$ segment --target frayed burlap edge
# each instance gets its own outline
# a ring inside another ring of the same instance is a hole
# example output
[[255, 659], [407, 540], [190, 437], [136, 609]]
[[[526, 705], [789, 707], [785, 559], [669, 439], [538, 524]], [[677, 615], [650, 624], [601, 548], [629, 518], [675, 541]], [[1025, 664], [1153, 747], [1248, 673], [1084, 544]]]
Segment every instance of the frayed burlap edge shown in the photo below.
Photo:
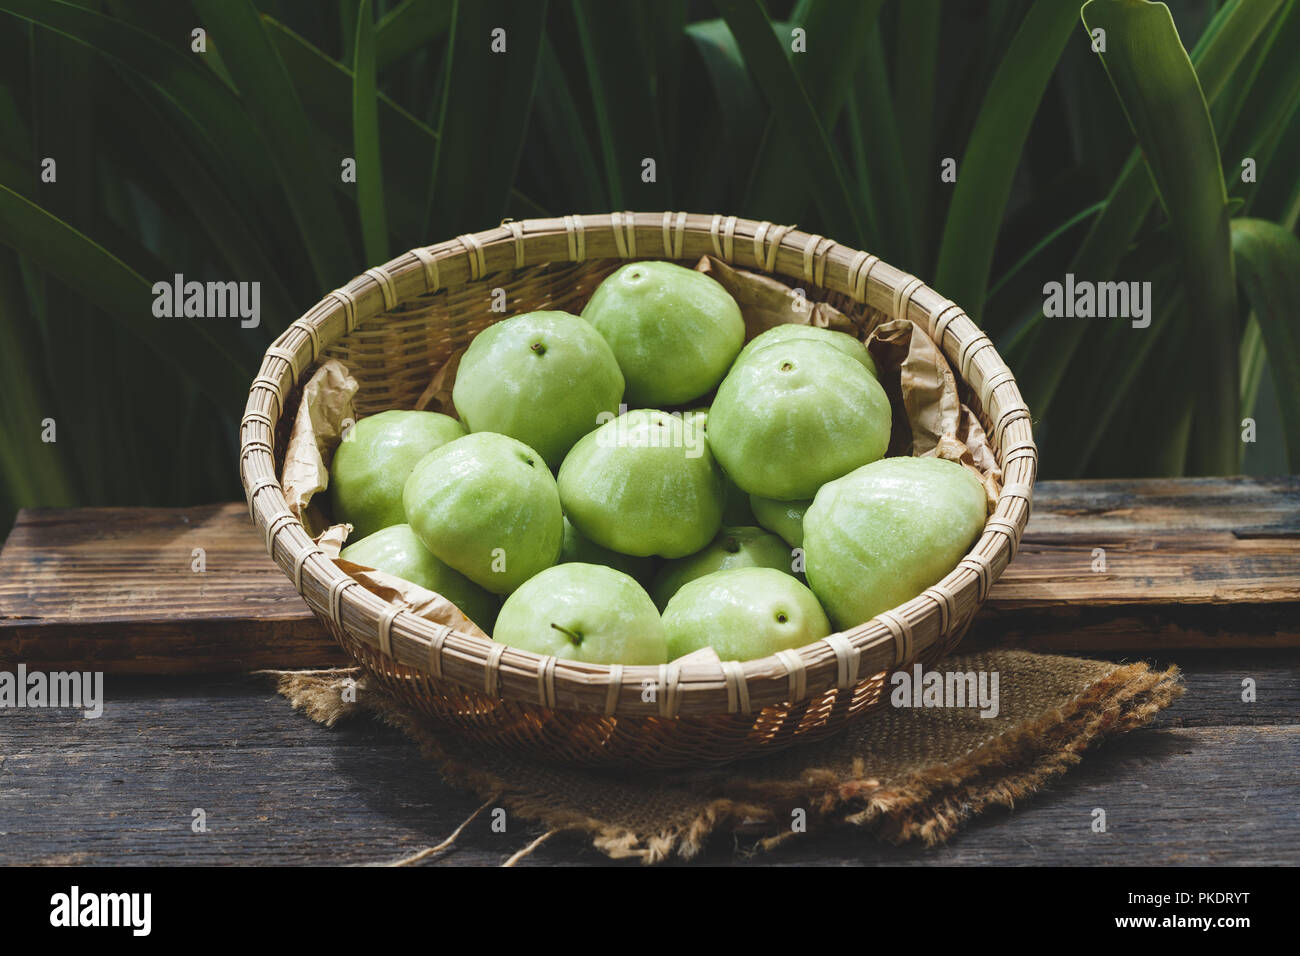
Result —
[[[1013, 809], [1017, 801], [1029, 797], [1082, 760], [1083, 752], [1103, 739], [1132, 730], [1146, 723], [1184, 692], [1176, 666], [1155, 673], [1143, 662], [1118, 667], [1064, 704], [981, 745], [954, 762], [925, 769], [888, 785], [857, 775], [846, 781], [820, 771], [809, 771], [799, 792], [784, 783], [751, 782], [752, 789], [788, 800], [812, 798], [823, 822], [871, 828], [881, 838], [896, 844], [918, 839], [930, 847], [946, 842], [969, 820], [994, 807]], [[791, 833], [760, 840], [760, 848], [771, 848], [790, 838]], [[743, 787], [745, 780], [737, 779], [732, 786]]]
[[[930, 847], [946, 842], [970, 819], [996, 806], [1010, 809], [1080, 762], [1083, 752], [1103, 739], [1142, 726], [1184, 692], [1176, 666], [1157, 673], [1141, 662], [1118, 666], [1065, 703], [985, 743], [953, 762], [924, 769], [887, 785], [865, 775], [865, 761], [858, 759], [849, 778], [829, 770], [808, 770], [794, 781], [757, 781], [737, 774], [719, 786], [737, 796], [709, 800], [690, 822], [645, 834], [543, 803], [493, 773], [450, 754], [422, 722], [383, 697], [364, 708], [354, 703], [342, 703], [336, 684], [322, 680], [332, 676], [339, 681], [361, 677], [358, 668], [304, 672], [260, 672], [278, 678], [278, 691], [313, 720], [330, 727], [348, 717], [370, 712], [417, 743], [422, 754], [436, 764], [449, 783], [473, 790], [485, 803], [444, 842], [398, 862], [403, 864], [422, 861], [450, 848], [459, 832], [491, 803], [498, 800], [520, 818], [546, 826], [546, 832], [506, 862], [511, 866], [556, 833], [581, 834], [611, 859], [635, 858], [646, 864], [698, 857], [711, 834], [724, 828], [789, 819], [788, 808], [808, 808], [809, 832], [836, 826], [856, 826], [896, 845], [918, 839]], [[757, 840], [745, 853], [770, 850], [801, 834], [792, 830]]]

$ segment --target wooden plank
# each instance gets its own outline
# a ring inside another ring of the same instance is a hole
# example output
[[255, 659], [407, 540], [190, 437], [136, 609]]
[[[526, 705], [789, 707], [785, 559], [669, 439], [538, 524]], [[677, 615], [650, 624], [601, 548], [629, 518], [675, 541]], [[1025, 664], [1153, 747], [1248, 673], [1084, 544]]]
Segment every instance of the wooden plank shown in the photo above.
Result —
[[[181, 509], [138, 508], [23, 509], [0, 555], [0, 661], [52, 669], [72, 664], [111, 673], [178, 674], [284, 666], [326, 666], [347, 661], [281, 570], [267, 555], [243, 505], [221, 504]], [[196, 549], [202, 549], [204, 571], [195, 571]]]
[[1264, 648], [1300, 646], [1300, 475], [1270, 479], [1220, 478], [1043, 482], [1037, 487], [1033, 515], [1017, 558], [996, 585], [967, 638], [968, 646], [993, 643], [1036, 650], [1109, 652], [1130, 649], [1184, 649], [1231, 646]]
[[[1284, 478], [1066, 482], [1043, 482], [1037, 487], [1035, 510], [1019, 556], [995, 586], [968, 639], [972, 644], [994, 642], [1046, 650], [1111, 651], [1145, 648], [1300, 647], [1300, 477]], [[22, 511], [0, 555], [0, 663], [26, 662], [31, 667], [93, 666], [110, 673], [198, 673], [266, 667], [320, 666], [340, 662], [340, 653], [279, 569], [270, 561], [241, 504], [225, 504], [182, 509], [42, 509]], [[195, 549], [203, 548], [206, 571], [193, 571]], [[1096, 548], [1105, 551], [1105, 570], [1096, 570]]]
[[[384, 862], [440, 841], [478, 806], [476, 796], [448, 787], [402, 736], [365, 720], [328, 730], [295, 713], [262, 682], [227, 678], [165, 681], [124, 678], [107, 682], [105, 715], [90, 721], [59, 711], [0, 711], [0, 864], [347, 864]], [[1042, 795], [981, 819], [943, 848], [883, 846], [855, 830], [812, 835], [748, 863], [787, 865], [1228, 864], [1293, 865], [1300, 861], [1300, 814], [1295, 799], [1300, 740], [1292, 655], [1201, 655], [1187, 671], [1188, 693], [1149, 728], [1105, 743]], [[538, 829], [511, 820], [499, 835], [482, 818], [468, 827], [447, 865], [496, 865], [538, 835]], [[526, 864], [596, 865], [609, 862], [576, 839], [555, 839], [541, 847]], [[1242, 705], [1234, 695], [1242, 671], [1255, 676], [1261, 691], [1257, 705]], [[732, 836], [720, 834], [708, 847], [705, 862], [734, 863]], [[200, 807], [206, 814], [208, 833], [191, 832], [192, 811]], [[1108, 832], [1092, 832], [1092, 810], [1107, 810]]]

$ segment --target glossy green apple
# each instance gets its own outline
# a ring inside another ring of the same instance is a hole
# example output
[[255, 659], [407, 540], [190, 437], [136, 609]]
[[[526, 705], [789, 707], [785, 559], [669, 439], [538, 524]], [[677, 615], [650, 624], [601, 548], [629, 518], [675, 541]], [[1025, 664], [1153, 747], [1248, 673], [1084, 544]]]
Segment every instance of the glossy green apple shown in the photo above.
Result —
[[466, 434], [466, 428], [451, 417], [434, 412], [403, 410], [388, 410], [358, 420], [336, 450], [330, 468], [329, 489], [334, 520], [352, 524], [354, 540], [366, 537], [383, 528], [406, 521], [402, 498], [405, 482], [417, 462], [431, 451]]
[[419, 461], [407, 481], [403, 495], [408, 522], [421, 541], [435, 556], [494, 594], [507, 594], [558, 560], [563, 538], [563, 516], [555, 481], [541, 456], [533, 449], [507, 436], [484, 432], [470, 434], [433, 451]]
[[762, 348], [734, 367], [717, 391], [708, 416], [708, 441], [724, 470], [746, 492], [763, 497], [790, 500], [812, 497], [821, 485], [882, 456], [888, 446], [892, 413], [886, 394], [874, 377], [859, 363], [826, 343], [796, 338]]
[[765, 567], [780, 570], [793, 575], [791, 550], [779, 537], [756, 527], [724, 527], [710, 545], [695, 554], [668, 562], [660, 570], [650, 590], [656, 605], [662, 610], [673, 596], [688, 582], [720, 570], [748, 567]]
[[554, 470], [577, 439], [598, 426], [603, 413], [616, 414], [624, 391], [624, 379], [610, 346], [590, 324], [577, 316], [561, 311], [539, 311], [512, 317], [488, 327], [474, 338], [458, 365], [452, 399], [461, 420], [471, 432], [497, 432], [517, 439], [537, 450]]
[[518, 588], [504, 603], [493, 634], [494, 641], [539, 654], [596, 664], [654, 665], [667, 662], [664, 630], [656, 608], [642, 587], [628, 575], [607, 566], [566, 562], [543, 571]]
[[786, 501], [751, 495], [749, 501], [758, 525], [780, 536], [792, 547], [801, 547], [803, 539], [802, 519], [813, 499], [802, 499]]
[[383, 529], [348, 546], [339, 554], [342, 559], [390, 574], [442, 595], [453, 603], [472, 621], [487, 633], [491, 631], [500, 603], [498, 598], [431, 554], [407, 524], [399, 524]]
[[694, 419], [655, 410], [634, 410], [616, 418], [580, 439], [559, 470], [558, 484], [565, 514], [584, 536], [599, 545], [629, 555], [674, 558], [694, 553], [707, 545], [721, 527], [725, 493], [722, 473], [713, 459], [703, 430]]
[[843, 332], [801, 324], [783, 324], [769, 329], [757, 336], [745, 345], [735, 361], [741, 362], [758, 350], [774, 344], [796, 340], [807, 340], [820, 341], [838, 349], [864, 366], [874, 377], [878, 377], [876, 365], [864, 343], [851, 335]]
[[654, 559], [647, 557], [638, 557], [620, 553], [601, 546], [583, 536], [566, 516], [564, 520], [564, 535], [560, 559], [560, 563], [580, 563], [602, 565], [616, 569], [641, 582], [648, 580], [654, 567]]
[[749, 660], [800, 647], [830, 635], [830, 623], [813, 593], [790, 574], [771, 568], [752, 567], [718, 571], [687, 583], [670, 600], [662, 616], [670, 660], [711, 645], [722, 660]]
[[745, 330], [738, 304], [718, 282], [700, 272], [664, 261], [632, 262], [618, 269], [601, 283], [581, 313], [609, 343], [626, 380], [626, 402], [633, 407], [683, 405], [709, 392], [720, 382], [743, 345]]
[[869, 464], [821, 488], [803, 519], [806, 572], [810, 584], [838, 629], [853, 627], [910, 599], [942, 579], [970, 549], [985, 525], [986, 507], [985, 489], [973, 472], [959, 464], [935, 458], [892, 457]]

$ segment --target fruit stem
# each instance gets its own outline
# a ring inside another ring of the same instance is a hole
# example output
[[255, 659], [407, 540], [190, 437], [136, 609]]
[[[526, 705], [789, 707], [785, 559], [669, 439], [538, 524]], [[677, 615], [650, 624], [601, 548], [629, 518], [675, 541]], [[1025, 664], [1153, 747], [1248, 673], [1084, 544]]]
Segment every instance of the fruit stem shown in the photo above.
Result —
[[582, 636], [575, 631], [552, 622], [550, 626], [564, 634], [571, 642], [575, 646], [580, 646], [582, 642]]

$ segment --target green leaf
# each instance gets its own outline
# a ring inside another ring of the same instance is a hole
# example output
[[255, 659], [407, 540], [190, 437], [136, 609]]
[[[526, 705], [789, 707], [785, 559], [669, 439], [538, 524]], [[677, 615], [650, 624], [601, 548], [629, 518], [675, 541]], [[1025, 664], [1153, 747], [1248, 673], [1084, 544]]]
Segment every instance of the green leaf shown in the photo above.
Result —
[[[824, 130], [833, 130], [852, 88], [855, 70], [873, 68], [881, 79], [879, 93], [886, 104], [889, 96], [876, 22], [883, 0], [822, 0], [809, 6], [806, 20], [801, 23], [811, 47], [790, 59]], [[806, 146], [787, 126], [781, 113], [770, 115], [756, 158], [743, 208], [762, 218], [783, 223], [799, 220], [809, 191], [803, 184], [801, 153]], [[887, 148], [873, 148], [871, 152], [890, 152]], [[879, 142], [890, 142], [881, 135]], [[878, 104], [871, 103], [872, 114]]]
[[[571, 0], [572, 13], [590, 88], [597, 135], [613, 208], [667, 208], [672, 165], [667, 156], [660, 102], [655, 92], [656, 65], [645, 30], [637, 23], [643, 17], [642, 5], [621, 0]], [[655, 160], [655, 181], [643, 181], [643, 160]]]
[[216, 75], [201, 66], [194, 55], [180, 52], [178, 48], [125, 23], [59, 0], [0, 0], [0, 9], [64, 35], [121, 63], [150, 82], [185, 118], [194, 137], [203, 142], [203, 153], [223, 157], [231, 179], [256, 204], [265, 203], [273, 178], [266, 165], [261, 139], [241, 108], [237, 96]]
[[[203, 223], [203, 230], [196, 230], [194, 237], [213, 247], [213, 254], [221, 259], [239, 279], [262, 282], [264, 328], [279, 330], [301, 311], [284, 285], [279, 270], [267, 250], [264, 238], [241, 216], [239, 204], [221, 186], [175, 126], [150, 102], [142, 97], [117, 113], [117, 122], [106, 138], [110, 154], [124, 166], [123, 179], [133, 178], [139, 189], [151, 191], [162, 201], [166, 215], [188, 217], [189, 222]], [[144, 84], [127, 76], [127, 87]], [[166, 156], [165, 162], [157, 162], [155, 158]]]
[[[1104, 202], [1097, 202], [1087, 207], [1055, 226], [1009, 268], [989, 290], [988, 296], [990, 300], [1017, 276], [1047, 248], [1078, 225], [1098, 214], [1105, 206]], [[994, 327], [987, 321], [984, 326], [992, 332]]]
[[780, 116], [790, 136], [799, 142], [803, 174], [818, 208], [827, 234], [849, 243], [865, 245], [865, 234], [842, 166], [813, 105], [759, 0], [716, 0], [716, 5], [728, 24], [752, 76], [774, 113]]
[[859, 193], [862, 198], [865, 218], [871, 225], [879, 255], [901, 268], [911, 271], [922, 268], [916, 216], [911, 199], [913, 193], [904, 163], [900, 132], [885, 70], [886, 58], [879, 28], [873, 28], [868, 37], [867, 48], [852, 81], [849, 115], [850, 144]]
[[[1284, 136], [1294, 126], [1300, 106], [1300, 70], [1297, 66], [1296, 52], [1300, 47], [1300, 4], [1292, 2], [1281, 15], [1233, 116], [1227, 132], [1223, 153], [1224, 166], [1230, 173], [1230, 192], [1245, 199], [1249, 210], [1260, 191], [1258, 183], [1279, 177], [1293, 183], [1300, 178], [1300, 159], [1294, 153], [1278, 152]], [[1242, 159], [1253, 159], [1256, 167], [1256, 181], [1247, 183], [1241, 179]]]
[[352, 104], [354, 156], [357, 164], [356, 175], [357, 198], [366, 262], [373, 264], [385, 263], [389, 258], [388, 232], [384, 201], [384, 173], [381, 159], [376, 82], [375, 33], [369, 0], [361, 0], [358, 12], [354, 56], [354, 78]]
[[330, 192], [329, 180], [339, 175], [338, 166], [321, 150], [318, 135], [308, 122], [290, 78], [251, 0], [194, 0], [211, 38], [219, 45], [226, 64], [239, 87], [241, 102], [265, 141], [318, 284], [325, 289], [340, 285], [359, 271], [346, 227]]
[[714, 19], [688, 24], [686, 34], [693, 43], [706, 70], [720, 114], [721, 138], [728, 166], [732, 165], [728, 158], [752, 155], [757, 148], [763, 132], [767, 111], [746, 69], [744, 61], [729, 28], [722, 19]]
[[[449, 42], [450, 71], [447, 78], [438, 145], [431, 173], [426, 233], [439, 239], [496, 225], [506, 211], [528, 124], [537, 77], [546, 7], [540, 0], [510, 0], [501, 3], [457, 2]], [[492, 52], [492, 30], [504, 30], [505, 53]]]
[[450, 28], [453, 4], [447, 0], [405, 0], [383, 16], [376, 25], [375, 38], [375, 53], [377, 68], [381, 70], [423, 46], [429, 45], [444, 37]]
[[[67, 506], [76, 503], [78, 490], [74, 474], [64, 452], [67, 443], [41, 441], [43, 419], [58, 417], [51, 390], [43, 375], [42, 364], [33, 360], [39, 353], [14, 253], [0, 249], [0, 404], [5, 410], [0, 422], [0, 471], [9, 509], [26, 506]], [[8, 516], [0, 515], [0, 529], [7, 528]], [[0, 500], [0, 511], [8, 510]]]
[[1258, 323], [1259, 331], [1266, 348], [1282, 417], [1290, 470], [1300, 472], [1300, 242], [1292, 232], [1272, 222], [1246, 218], [1232, 221], [1231, 239], [1238, 266], [1238, 276]]
[[[1241, 339], [1239, 360], [1241, 389], [1240, 407], [1243, 416], [1250, 416], [1255, 408], [1259, 393], [1259, 389], [1267, 359], [1266, 349], [1256, 316], [1251, 312], [1248, 317]], [[1239, 269], [1239, 283], [1241, 278]]]
[[906, 188], [900, 191], [912, 237], [906, 243], [907, 268], [916, 273], [928, 270], [928, 263], [923, 262], [918, 224], [928, 224], [936, 180], [933, 150], [937, 83], [939, 75], [939, 46], [941, 7], [939, 0], [908, 0], [899, 5], [892, 90], [893, 104], [892, 114], [896, 121], [897, 151], [907, 182]]
[[583, 126], [581, 116], [550, 38], [543, 38], [537, 100], [541, 126], [550, 140], [559, 174], [567, 183], [566, 194], [580, 198], [581, 210], [593, 212], [611, 207], [602, 189], [602, 179]]
[[204, 328], [201, 320], [181, 318], [154, 319], [152, 313], [152, 285], [97, 243], [8, 188], [0, 184], [0, 242], [21, 252], [31, 263], [56, 278], [106, 312], [164, 360], [187, 370], [199, 387], [223, 408], [237, 407], [245, 398], [251, 376]]
[[[1119, 263], [1136, 238], [1156, 199], [1153, 184], [1139, 149], [1134, 149], [1107, 196], [1104, 209], [1094, 221], [1067, 271], [1094, 281], [1103, 281], [1114, 276]], [[1231, 0], [1218, 13], [1194, 48], [1191, 56], [1208, 102], [1213, 102], [1266, 25], [1279, 0], [1262, 0], [1244, 4], [1237, 0]], [[1017, 379], [1027, 404], [1039, 418], [1050, 419], [1064, 373], [1085, 341], [1087, 324], [1043, 322], [1041, 312], [1031, 320], [1031, 331], [1017, 363]], [[1099, 354], [1087, 349], [1077, 360], [1087, 367], [1103, 360]]]
[[1236, 471], [1239, 447], [1237, 362], [1223, 359], [1237, 354], [1236, 297], [1226, 193], [1215, 134], [1200, 83], [1166, 5], [1126, 0], [1090, 0], [1081, 11], [1089, 30], [1105, 29], [1108, 47], [1101, 57], [1144, 153], [1159, 196], [1168, 215], [1181, 256], [1189, 318], [1186, 340], [1190, 374], [1197, 385], [1189, 466], [1195, 474], [1221, 474]]
[[[429, 171], [437, 145], [436, 133], [382, 93], [377, 94], [380, 141], [384, 146], [386, 219], [394, 230], [406, 234], [409, 245], [425, 241], [423, 229], [423, 205], [428, 186]], [[351, 105], [354, 74], [292, 30], [274, 20], [263, 21], [291, 77], [309, 120], [340, 157], [352, 148], [353, 128]], [[336, 192], [353, 202], [356, 186], [344, 183], [337, 174], [331, 179]]]
[[996, 240], [1019, 159], [1035, 113], [1068, 37], [1076, 28], [1077, 0], [1042, 0], [1033, 4], [1008, 47], [988, 89], [976, 123], [957, 170], [957, 179], [943, 234], [933, 286], [943, 294], [957, 302], [978, 323], [986, 298]]

